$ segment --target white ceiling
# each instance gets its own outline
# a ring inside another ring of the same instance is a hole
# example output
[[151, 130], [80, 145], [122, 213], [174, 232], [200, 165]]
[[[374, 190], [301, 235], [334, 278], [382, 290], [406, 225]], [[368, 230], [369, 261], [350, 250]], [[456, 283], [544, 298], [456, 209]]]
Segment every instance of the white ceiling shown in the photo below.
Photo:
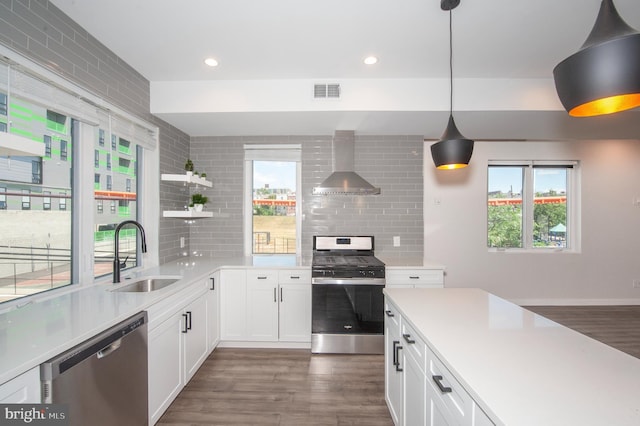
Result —
[[[51, 0], [55, 5], [152, 82], [151, 100], [152, 112], [192, 135], [263, 134], [312, 134], [349, 125], [359, 133], [418, 133], [437, 138], [445, 126], [448, 107], [448, 84], [440, 79], [448, 78], [448, 13], [441, 10], [438, 0], [110, 0]], [[541, 79], [552, 93], [552, 71], [555, 65], [582, 45], [594, 23], [601, 0], [463, 0], [453, 12], [454, 50], [454, 78], [475, 80], [480, 93], [484, 82], [499, 81], [506, 88], [519, 79]], [[256, 99], [272, 81], [296, 81], [345, 82], [345, 91], [351, 82], [392, 82], [399, 87], [412, 86], [414, 82], [439, 81], [445, 87], [423, 105], [395, 105], [386, 109], [381, 98], [373, 99], [371, 111], [359, 104], [350, 107], [297, 105], [294, 100], [273, 110]], [[154, 100], [167, 96], [159, 83], [171, 82], [175, 91], [188, 82], [214, 85], [211, 94], [228, 93], [238, 80], [250, 80], [259, 87], [253, 94], [241, 93], [245, 102], [242, 107], [197, 100], [192, 109]], [[544, 106], [516, 107], [477, 102], [475, 89], [460, 93], [465, 85], [456, 83], [454, 109], [460, 110], [459, 124], [471, 117], [493, 117], [490, 122], [499, 124], [499, 110], [517, 110], [524, 118], [528, 111], [537, 114], [561, 113], [562, 129], [579, 127], [560, 110], [558, 99], [547, 100]], [[537, 138], [535, 133], [493, 130], [482, 125], [483, 120], [469, 120], [469, 127], [460, 126], [466, 136]], [[615, 0], [622, 17], [634, 28], [640, 28], [640, 2], [636, 0]], [[625, 113], [631, 126], [628, 136], [640, 134], [635, 112]], [[221, 64], [215, 68], [206, 67], [202, 61], [209, 56], [215, 57]], [[378, 56], [379, 64], [367, 66], [361, 61], [368, 55]], [[607, 127], [607, 121], [601, 119], [598, 126], [586, 125], [589, 129]], [[550, 137], [576, 137], [559, 131]], [[617, 117], [615, 128], [618, 132], [621, 119]]]

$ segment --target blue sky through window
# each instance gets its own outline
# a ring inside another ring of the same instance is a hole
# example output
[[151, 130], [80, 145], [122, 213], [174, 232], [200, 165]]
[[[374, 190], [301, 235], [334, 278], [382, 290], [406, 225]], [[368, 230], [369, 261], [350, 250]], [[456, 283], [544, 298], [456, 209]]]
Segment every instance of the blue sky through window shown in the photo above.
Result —
[[264, 188], [267, 183], [271, 189], [279, 189], [286, 188], [296, 192], [296, 162], [294, 161], [289, 162], [267, 161], [254, 161], [254, 174], [253, 179], [254, 185], [254, 189]]

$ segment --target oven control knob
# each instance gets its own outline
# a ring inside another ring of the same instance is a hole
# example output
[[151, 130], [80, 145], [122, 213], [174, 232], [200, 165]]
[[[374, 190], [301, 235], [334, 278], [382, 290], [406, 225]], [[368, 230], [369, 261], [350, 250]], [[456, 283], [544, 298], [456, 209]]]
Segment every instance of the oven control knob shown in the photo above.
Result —
[[366, 277], [366, 271], [362, 270], [359, 270], [359, 274], [364, 277], [365, 275]]

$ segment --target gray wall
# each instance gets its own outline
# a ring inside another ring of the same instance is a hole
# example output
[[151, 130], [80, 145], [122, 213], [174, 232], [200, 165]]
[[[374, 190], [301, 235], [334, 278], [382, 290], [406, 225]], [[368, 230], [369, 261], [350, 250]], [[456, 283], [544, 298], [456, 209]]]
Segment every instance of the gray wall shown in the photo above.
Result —
[[[422, 172], [423, 138], [419, 136], [356, 136], [355, 149], [355, 169], [361, 176], [382, 189], [380, 196], [338, 196], [328, 197], [311, 195], [312, 189], [331, 173], [331, 135], [324, 136], [238, 137], [198, 137], [191, 140], [191, 156], [198, 170], [205, 171], [215, 185], [204, 193], [211, 199], [206, 209], [226, 214], [230, 217], [197, 220], [191, 226], [190, 251], [206, 256], [224, 257], [243, 255], [242, 213], [243, 171], [244, 143], [302, 144], [302, 187], [297, 196], [302, 203], [302, 256], [308, 256], [312, 251], [312, 235], [374, 235], [376, 239], [376, 253], [423, 258], [423, 183]], [[393, 247], [393, 236], [401, 236], [401, 247]], [[185, 191], [184, 201], [189, 196]]]
[[[160, 170], [164, 173], [177, 173], [183, 171], [183, 162], [189, 151], [189, 136], [150, 114], [150, 96], [149, 83], [146, 79], [68, 17], [47, 0], [0, 0], [0, 43], [5, 45], [127, 111], [158, 126], [160, 130]], [[179, 235], [189, 234], [187, 225], [175, 219], [161, 219], [158, 239], [169, 242], [160, 246], [159, 257], [161, 264], [181, 256], [178, 247]], [[172, 202], [180, 195], [178, 186], [161, 184], [160, 205]]]
[[[640, 141], [582, 141], [476, 142], [471, 165], [456, 174], [425, 168], [425, 257], [437, 260], [447, 266], [446, 287], [478, 287], [521, 304], [640, 304], [640, 288], [633, 288], [633, 281], [640, 279], [640, 264], [637, 259], [640, 252], [638, 186], [640, 179]], [[580, 162], [578, 177], [581, 189], [576, 195], [580, 212], [578, 223], [573, 223], [574, 229], [580, 236], [581, 243], [578, 252], [501, 252], [487, 249], [487, 165], [490, 160], [576, 160]]]

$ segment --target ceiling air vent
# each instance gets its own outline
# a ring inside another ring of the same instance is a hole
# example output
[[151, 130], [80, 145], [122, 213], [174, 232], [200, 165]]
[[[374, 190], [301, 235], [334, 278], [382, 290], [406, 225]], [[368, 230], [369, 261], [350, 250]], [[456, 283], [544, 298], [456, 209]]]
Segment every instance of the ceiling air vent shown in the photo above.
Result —
[[314, 84], [314, 98], [318, 99], [327, 98], [332, 98], [336, 99], [340, 97], [340, 84]]

